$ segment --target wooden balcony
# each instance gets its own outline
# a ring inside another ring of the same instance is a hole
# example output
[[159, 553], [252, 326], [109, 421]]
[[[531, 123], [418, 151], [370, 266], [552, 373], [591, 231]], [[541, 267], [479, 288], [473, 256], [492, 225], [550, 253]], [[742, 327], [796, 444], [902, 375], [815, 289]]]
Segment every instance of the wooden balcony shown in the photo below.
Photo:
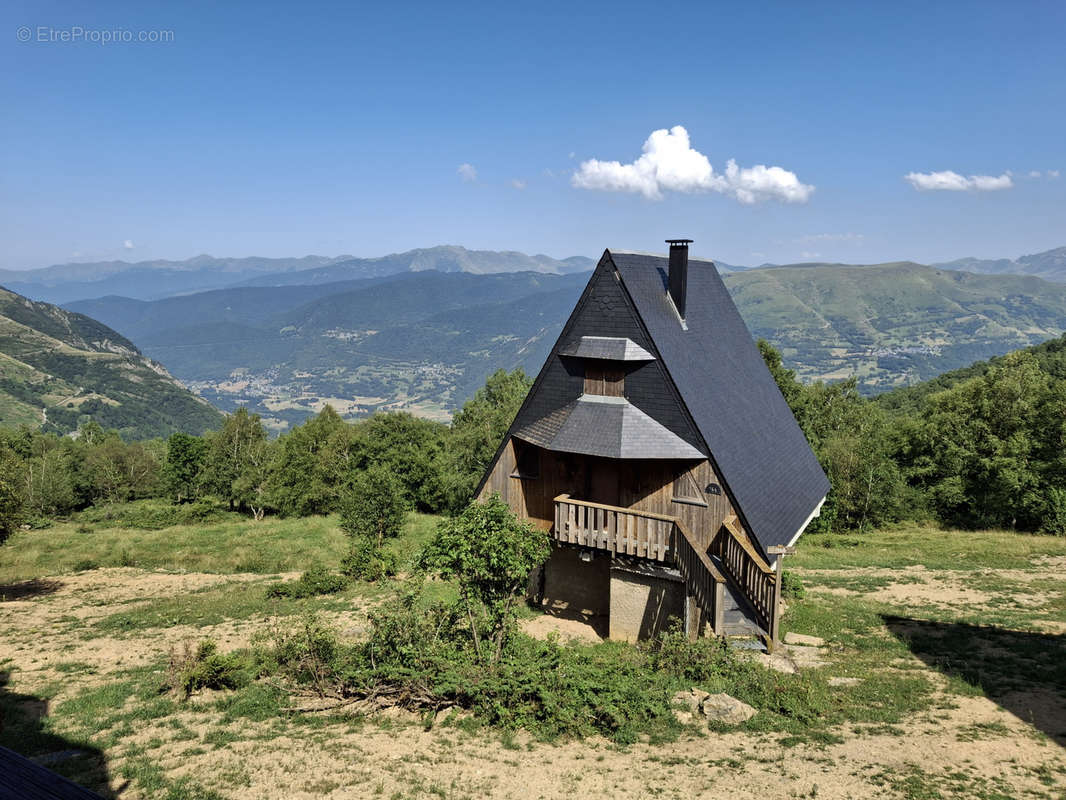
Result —
[[663, 562], [672, 563], [674, 527], [677, 521], [675, 517], [573, 499], [566, 493], [555, 498], [555, 517], [554, 534], [558, 541], [596, 549], [607, 550], [615, 554], [637, 556]]
[[778, 576], [755, 549], [734, 517], [727, 519], [707, 551], [699, 545], [682, 520], [676, 517], [575, 499], [565, 494], [555, 497], [554, 538], [559, 542], [626, 555], [650, 559], [677, 568], [685, 582], [688, 594], [703, 611], [703, 619], [716, 633], [725, 634], [725, 619], [727, 572], [732, 584], [744, 598], [765, 637], [767, 648], [771, 649], [777, 632]]
[[677, 567], [691, 596], [703, 611], [703, 619], [717, 632], [722, 631], [725, 602], [725, 578], [698, 545], [682, 521], [675, 517], [574, 499], [565, 494], [555, 498], [555, 538], [561, 542], [608, 551], [614, 554], [647, 558]]

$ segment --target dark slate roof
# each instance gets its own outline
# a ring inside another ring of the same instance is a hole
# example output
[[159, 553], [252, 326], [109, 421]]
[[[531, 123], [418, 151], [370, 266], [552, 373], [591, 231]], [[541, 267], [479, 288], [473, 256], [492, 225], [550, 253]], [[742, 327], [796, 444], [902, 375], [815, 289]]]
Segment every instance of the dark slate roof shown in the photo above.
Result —
[[765, 551], [768, 546], [789, 544], [829, 491], [828, 480], [775, 383], [712, 261], [688, 260], [687, 312], [684, 327], [667, 293], [668, 257], [608, 251], [660, 357], [699, 431], [748, 528]]
[[560, 355], [595, 359], [619, 361], [650, 361], [655, 360], [651, 354], [630, 339], [624, 337], [583, 336], [560, 350]]
[[514, 436], [553, 451], [574, 453], [618, 459], [661, 459], [704, 460], [704, 455], [622, 397], [584, 395], [559, 411], [528, 426], [514, 431]]

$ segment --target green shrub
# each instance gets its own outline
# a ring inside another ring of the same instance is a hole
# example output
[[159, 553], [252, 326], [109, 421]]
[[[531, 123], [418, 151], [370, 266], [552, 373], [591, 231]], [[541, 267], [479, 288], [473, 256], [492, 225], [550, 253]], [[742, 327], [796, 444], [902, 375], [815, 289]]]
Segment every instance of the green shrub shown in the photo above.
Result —
[[[473, 644], [479, 660], [498, 661], [508, 639], [517, 629], [517, 601], [533, 570], [545, 562], [552, 550], [548, 534], [516, 516], [497, 494], [486, 501], [472, 503], [458, 516], [442, 520], [438, 525], [436, 536], [427, 546], [420, 560], [422, 568], [437, 573], [446, 580], [455, 580], [469, 619]], [[488, 621], [487, 625], [477, 625], [479, 617]]]
[[348, 578], [332, 572], [320, 565], [314, 565], [296, 580], [271, 586], [267, 591], [267, 597], [283, 597], [299, 599], [340, 592], [348, 586]]
[[223, 654], [218, 652], [217, 645], [213, 640], [202, 640], [193, 654], [186, 653], [184, 658], [178, 659], [171, 655], [171, 671], [176, 674], [176, 680], [172, 679], [172, 685], [183, 693], [187, 697], [199, 689], [236, 689], [246, 685], [250, 682], [249, 664], [236, 653]]
[[279, 672], [298, 684], [311, 684], [322, 694], [328, 687], [344, 683], [339, 676], [344, 655], [353, 649], [342, 647], [335, 630], [318, 619], [313, 613], [305, 617], [299, 629], [289, 633], [275, 632], [268, 647], [258, 649], [257, 657], [261, 673]]
[[1042, 532], [1058, 536], [1066, 536], [1066, 489], [1053, 487], [1048, 489], [1046, 500], [1047, 509], [1044, 515], [1042, 526]]
[[146, 530], [159, 530], [179, 525], [194, 525], [223, 520], [227, 518], [227, 512], [207, 501], [201, 501], [176, 505], [160, 500], [142, 500], [125, 503], [120, 503], [94, 506], [79, 513], [76, 517], [82, 525], [87, 527], [92, 524], [108, 527], [116, 527]]
[[22, 472], [22, 463], [13, 452], [6, 449], [0, 450], [0, 544], [19, 528], [25, 516], [25, 500], [18, 478]]
[[375, 543], [379, 549], [386, 538], [395, 538], [400, 535], [408, 508], [403, 486], [389, 469], [379, 466], [373, 466], [358, 474], [340, 497], [341, 529], [356, 540], [366, 539]]
[[718, 679], [729, 674], [737, 669], [737, 656], [722, 637], [707, 637], [690, 640], [679, 623], [676, 623], [648, 646], [651, 664], [654, 669], [691, 682], [705, 682]]
[[781, 597], [787, 600], [802, 600], [806, 595], [806, 590], [800, 578], [794, 572], [787, 570], [783, 570], [781, 577]]
[[342, 572], [349, 577], [374, 582], [395, 575], [398, 567], [397, 558], [393, 552], [384, 550], [372, 539], [363, 536], [353, 537], [352, 545], [342, 562]]

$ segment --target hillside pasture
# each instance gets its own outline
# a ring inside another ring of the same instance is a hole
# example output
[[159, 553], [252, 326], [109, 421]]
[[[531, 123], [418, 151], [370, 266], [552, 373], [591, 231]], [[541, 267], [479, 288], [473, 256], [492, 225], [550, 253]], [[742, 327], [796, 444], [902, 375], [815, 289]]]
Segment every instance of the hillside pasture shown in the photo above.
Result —
[[[396, 709], [362, 714], [308, 696], [267, 675], [235, 690], [199, 690], [186, 699], [162, 690], [181, 655], [207, 638], [223, 653], [245, 652], [280, 632], [299, 629], [312, 613], [347, 642], [366, 635], [369, 614], [389, 592], [389, 585], [354, 583], [341, 592], [302, 599], [268, 597], [268, 587], [296, 577], [311, 561], [336, 566], [347, 545], [334, 517], [259, 522], [230, 518], [151, 531], [125, 527], [136, 510], [117, 507], [110, 519], [76, 520], [43, 530], [19, 532], [0, 549], [0, 712], [0, 742], [114, 798], [567, 797], [575, 794], [680, 797], [724, 794], [733, 797], [1059, 798], [1066, 789], [1066, 642], [1066, 539], [909, 526], [858, 536], [808, 535], [787, 567], [803, 586], [789, 601], [784, 629], [825, 638], [825, 665], [782, 676], [759, 667], [752, 686], [731, 688], [738, 696], [755, 690], [760, 714], [737, 728], [668, 721], [630, 744], [598, 737], [545, 739], [526, 728], [495, 728], [456, 708], [434, 715]], [[434, 518], [412, 514], [402, 537], [392, 544], [406, 569], [433, 530]], [[638, 657], [628, 644], [571, 644], [568, 658], [610, 665]], [[554, 627], [531, 611], [523, 625], [544, 635]]]

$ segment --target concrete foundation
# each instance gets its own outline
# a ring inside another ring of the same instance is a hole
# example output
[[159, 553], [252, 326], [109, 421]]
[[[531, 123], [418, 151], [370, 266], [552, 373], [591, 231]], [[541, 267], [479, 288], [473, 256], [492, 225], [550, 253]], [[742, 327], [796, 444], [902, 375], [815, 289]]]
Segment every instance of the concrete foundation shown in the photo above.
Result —
[[[610, 606], [609, 600], [611, 565], [610, 555], [602, 552], [584, 551], [574, 547], [556, 547], [544, 567], [542, 605], [553, 611], [564, 611], [574, 615], [587, 616], [600, 616], [608, 614]], [[591, 557], [590, 561], [581, 560], [582, 552]]]
[[617, 566], [610, 571], [610, 587], [609, 638], [614, 639], [634, 641], [652, 638], [668, 628], [673, 621], [683, 622], [685, 610], [685, 590], [682, 581], [663, 570], [635, 569]]
[[[543, 574], [533, 579], [540, 584], [539, 590], [531, 585], [530, 595], [538, 598], [547, 611], [561, 616], [599, 619], [597, 627], [602, 626], [601, 634], [613, 639], [634, 641], [652, 638], [668, 628], [675, 620], [683, 623], [686, 611], [685, 588], [676, 570], [641, 559], [612, 558], [609, 554], [566, 546], [557, 546], [543, 569]], [[689, 622], [693, 630], [698, 630], [701, 621], [698, 614]]]

